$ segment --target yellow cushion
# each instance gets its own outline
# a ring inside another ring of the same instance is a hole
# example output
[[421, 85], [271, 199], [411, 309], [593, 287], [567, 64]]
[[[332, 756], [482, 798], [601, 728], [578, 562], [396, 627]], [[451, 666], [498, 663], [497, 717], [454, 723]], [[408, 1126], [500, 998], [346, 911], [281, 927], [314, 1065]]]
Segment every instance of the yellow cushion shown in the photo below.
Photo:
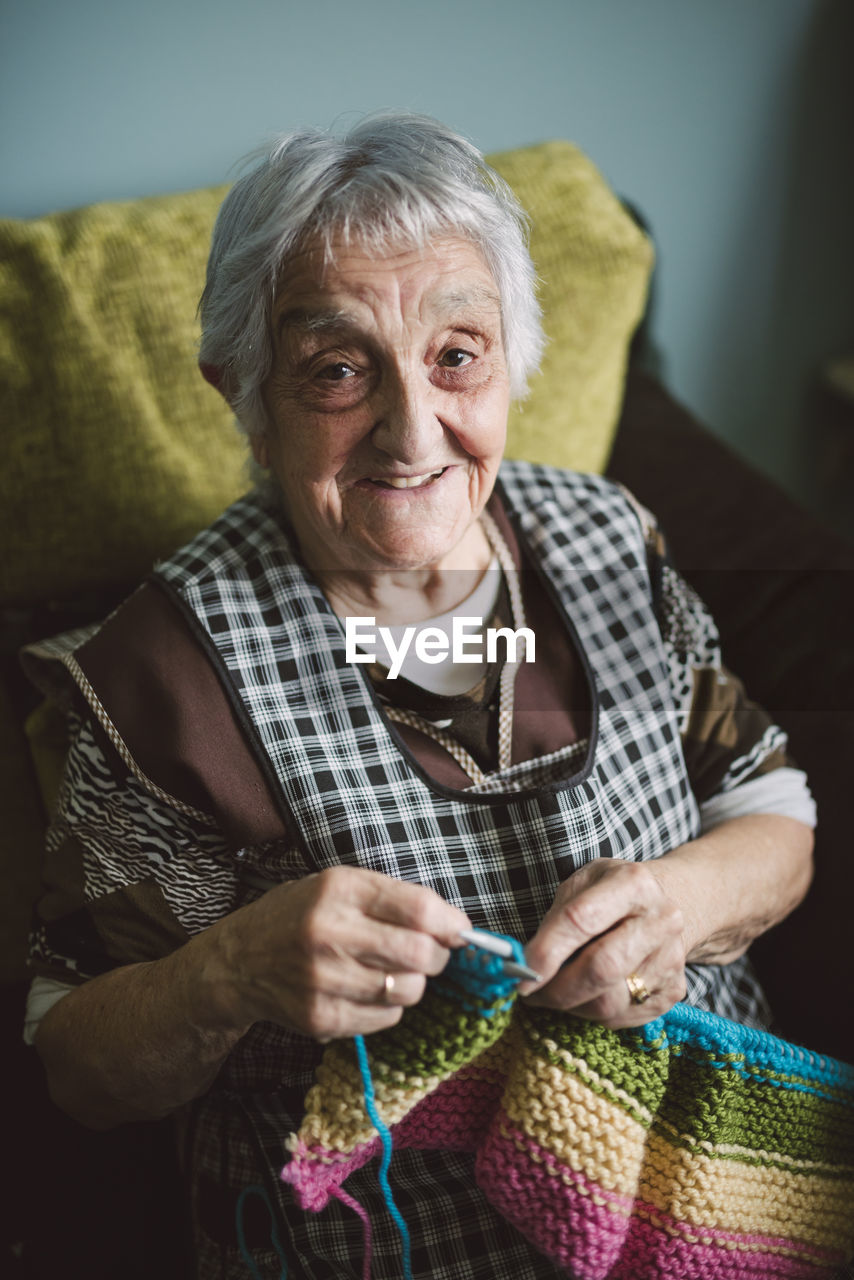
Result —
[[214, 217], [227, 187], [186, 194], [84, 208], [28, 222], [0, 222], [0, 379], [6, 397], [4, 454], [0, 492], [0, 535], [5, 551], [0, 568], [0, 601], [23, 604], [141, 577], [156, 559], [181, 544], [245, 489], [244, 447], [225, 404], [195, 368], [198, 327], [195, 316]]
[[[0, 382], [4, 389], [4, 456], [0, 479], [0, 603], [22, 605], [134, 580], [204, 525], [245, 488], [244, 447], [224, 403], [196, 372], [197, 307], [213, 220], [226, 187], [118, 204], [102, 204], [31, 221], [0, 221]], [[601, 469], [606, 462], [620, 404], [628, 341], [641, 314], [652, 260], [652, 249], [587, 158], [566, 142], [552, 142], [491, 157], [533, 217], [532, 251], [540, 275], [549, 347], [529, 400], [512, 414], [509, 454], [581, 469]]]
[[540, 280], [540, 295], [547, 343], [540, 372], [532, 378], [530, 396], [511, 411], [506, 456], [579, 470], [601, 472], [607, 463], [620, 412], [630, 340], [643, 314], [654, 257], [652, 243], [630, 217], [591, 161], [576, 146], [560, 140], [490, 156], [490, 162], [512, 187], [532, 219], [531, 252]]

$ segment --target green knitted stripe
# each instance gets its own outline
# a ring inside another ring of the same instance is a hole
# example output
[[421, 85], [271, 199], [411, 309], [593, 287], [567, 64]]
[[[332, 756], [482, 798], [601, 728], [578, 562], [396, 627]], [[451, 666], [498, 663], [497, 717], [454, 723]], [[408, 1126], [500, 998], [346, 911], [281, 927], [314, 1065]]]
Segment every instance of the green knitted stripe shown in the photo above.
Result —
[[830, 1100], [834, 1100], [854, 1111], [854, 1097], [851, 1090], [830, 1084], [825, 1080], [803, 1072], [781, 1072], [751, 1061], [742, 1053], [717, 1053], [689, 1043], [669, 1043], [663, 1038], [650, 1044], [630, 1032], [622, 1032], [623, 1036], [631, 1046], [633, 1051], [668, 1054], [675, 1058], [685, 1057], [704, 1065], [711, 1065], [714, 1070], [721, 1064], [725, 1064], [753, 1077], [759, 1082], [775, 1081], [781, 1084], [804, 1088], [814, 1094]]
[[[517, 1013], [525, 1042], [538, 1056], [567, 1071], [575, 1070], [593, 1092], [616, 1102], [641, 1123], [648, 1126], [648, 1119], [627, 1100], [614, 1097], [614, 1089], [621, 1090], [649, 1111], [656, 1111], [667, 1082], [666, 1064], [660, 1055], [628, 1053], [616, 1034], [599, 1024], [547, 1009], [520, 1006]], [[575, 1069], [567, 1063], [564, 1054], [582, 1065]]]
[[[647, 1128], [650, 1122], [642, 1108], [661, 1118], [652, 1126], [674, 1145], [694, 1150], [702, 1142], [747, 1148], [752, 1154], [726, 1157], [761, 1164], [769, 1163], [761, 1152], [818, 1161], [824, 1164], [843, 1164], [854, 1143], [854, 1114], [851, 1107], [809, 1093], [743, 1077], [735, 1070], [710, 1066], [707, 1055], [705, 1062], [667, 1050], [638, 1054], [615, 1034], [595, 1024], [551, 1016], [548, 1011], [529, 1010], [524, 1018], [539, 1035], [527, 1037], [533, 1052], [566, 1071], [574, 1071], [594, 1092], [610, 1099]], [[564, 1053], [584, 1062], [577, 1068], [567, 1063]], [[616, 1096], [609, 1084], [630, 1095], [627, 1100]]]
[[851, 1108], [808, 1092], [745, 1078], [737, 1071], [727, 1068], [717, 1068], [680, 1056], [671, 1059], [669, 1084], [663, 1108], [667, 1119], [679, 1133], [689, 1134], [696, 1141], [715, 1141], [792, 1155], [799, 1153], [805, 1158], [843, 1164], [854, 1140], [854, 1115]]
[[511, 1021], [512, 1009], [506, 999], [501, 999], [480, 1011], [467, 1008], [460, 1003], [432, 990], [429, 985], [419, 1004], [407, 1010], [405, 1017], [397, 1026], [371, 1036], [371, 1048], [378, 1078], [396, 1071], [405, 1078], [443, 1076], [460, 1069], [497, 1041]]

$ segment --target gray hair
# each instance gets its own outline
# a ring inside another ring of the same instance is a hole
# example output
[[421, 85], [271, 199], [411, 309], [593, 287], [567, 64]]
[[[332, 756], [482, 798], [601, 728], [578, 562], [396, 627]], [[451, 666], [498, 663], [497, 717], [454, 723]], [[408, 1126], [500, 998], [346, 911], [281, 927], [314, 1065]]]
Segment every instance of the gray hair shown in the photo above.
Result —
[[250, 433], [264, 432], [267, 420], [260, 391], [272, 365], [270, 313], [283, 263], [310, 243], [320, 243], [330, 260], [334, 242], [355, 243], [381, 255], [398, 246], [423, 245], [439, 235], [457, 234], [478, 246], [496, 282], [500, 296], [505, 353], [513, 398], [525, 396], [529, 375], [538, 367], [543, 341], [534, 270], [527, 247], [527, 218], [512, 191], [473, 145], [432, 118], [395, 111], [367, 117], [342, 138], [322, 129], [303, 129], [278, 138], [256, 167], [239, 179], [227, 195], [215, 225], [200, 309], [202, 329], [199, 357], [204, 372], [226, 395], [242, 426]]

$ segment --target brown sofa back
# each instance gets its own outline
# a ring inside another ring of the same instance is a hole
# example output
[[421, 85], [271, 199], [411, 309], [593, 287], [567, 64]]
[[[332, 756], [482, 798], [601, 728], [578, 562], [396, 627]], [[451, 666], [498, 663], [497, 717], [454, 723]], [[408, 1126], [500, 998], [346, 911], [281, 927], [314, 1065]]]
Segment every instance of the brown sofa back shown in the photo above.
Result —
[[854, 774], [854, 549], [830, 532], [711, 436], [650, 377], [633, 371], [608, 473], [628, 486], [657, 514], [667, 535], [676, 564], [707, 602], [720, 628], [725, 661], [744, 681], [751, 696], [765, 707], [789, 733], [791, 754], [807, 773], [818, 805], [815, 882], [806, 901], [792, 916], [757, 943], [752, 952], [786, 1036], [810, 1047], [854, 1062], [854, 948], [851, 944], [854, 866], [851, 808]]

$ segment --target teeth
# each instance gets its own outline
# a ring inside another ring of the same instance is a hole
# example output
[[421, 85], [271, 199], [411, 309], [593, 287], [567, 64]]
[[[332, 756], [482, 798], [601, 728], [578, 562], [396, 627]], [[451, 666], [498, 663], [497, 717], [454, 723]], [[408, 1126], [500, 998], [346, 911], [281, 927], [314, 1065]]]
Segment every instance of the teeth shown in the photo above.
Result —
[[405, 477], [391, 477], [375, 480], [374, 483], [385, 485], [397, 489], [407, 489], [417, 487], [442, 474], [443, 468], [438, 471], [415, 476]]

